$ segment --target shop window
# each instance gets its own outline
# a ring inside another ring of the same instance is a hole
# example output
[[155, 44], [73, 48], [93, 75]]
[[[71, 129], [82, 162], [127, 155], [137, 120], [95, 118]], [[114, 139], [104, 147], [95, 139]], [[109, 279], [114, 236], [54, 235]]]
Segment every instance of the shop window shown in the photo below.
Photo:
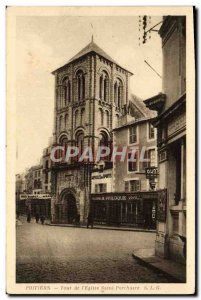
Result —
[[130, 127], [129, 131], [130, 135], [129, 140], [130, 140], [130, 144], [136, 143], [137, 141], [137, 127], [138, 126], [134, 125]]

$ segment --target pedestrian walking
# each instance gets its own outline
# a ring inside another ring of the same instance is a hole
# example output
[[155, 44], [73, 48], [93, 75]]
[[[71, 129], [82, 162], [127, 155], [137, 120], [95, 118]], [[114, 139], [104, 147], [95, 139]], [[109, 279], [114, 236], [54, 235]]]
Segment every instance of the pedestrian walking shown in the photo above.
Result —
[[41, 224], [44, 225], [45, 217], [43, 214], [40, 218]]
[[93, 215], [90, 211], [87, 219], [88, 220], [87, 223], [87, 227], [88, 229], [90, 225], [92, 230], [93, 228], [93, 220], [94, 222], [93, 217]]
[[80, 214], [77, 214], [76, 219], [76, 225], [79, 226], [80, 226]]
[[35, 217], [36, 223], [40, 222], [39, 221], [39, 214], [37, 213], [36, 212]]
[[31, 221], [31, 215], [30, 211], [27, 215], [27, 222], [30, 223]]

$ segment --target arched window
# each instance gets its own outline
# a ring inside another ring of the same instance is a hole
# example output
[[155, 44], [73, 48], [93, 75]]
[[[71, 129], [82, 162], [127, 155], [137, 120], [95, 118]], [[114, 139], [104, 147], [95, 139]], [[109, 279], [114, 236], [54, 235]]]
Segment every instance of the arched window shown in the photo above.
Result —
[[59, 131], [61, 131], [63, 127], [63, 116], [60, 116], [59, 121]]
[[66, 148], [68, 140], [66, 136], [62, 136], [60, 139], [60, 144], [61, 146], [65, 146]]
[[81, 110], [81, 125], [84, 125], [85, 109], [83, 107]]
[[63, 146], [64, 147], [64, 151], [63, 152], [61, 149], [60, 154], [59, 156], [64, 158], [66, 153], [68, 140], [66, 136], [62, 136], [59, 141], [60, 146]]
[[101, 77], [100, 75], [99, 86], [99, 93], [100, 99], [104, 101], [108, 101], [109, 97], [109, 79], [108, 74], [104, 71], [103, 70]]
[[76, 146], [77, 146], [79, 150], [79, 154], [82, 154], [84, 146], [84, 133], [81, 131], [79, 131], [76, 135]]
[[103, 132], [101, 132], [99, 138], [99, 145], [102, 146], [108, 146], [109, 142], [108, 136], [107, 133]]
[[66, 114], [65, 117], [65, 129], [67, 129], [68, 121], [68, 114]]
[[109, 111], [106, 110], [106, 127], [108, 127], [109, 129], [110, 125], [110, 120], [109, 115]]
[[75, 113], [75, 117], [74, 122], [75, 120], [74, 124], [75, 122], [75, 129], [77, 127], [79, 123], [78, 122], [79, 114], [79, 110], [76, 110]]
[[119, 79], [117, 79], [114, 85], [114, 101], [117, 107], [120, 108], [123, 106], [123, 85], [121, 80]]
[[114, 101], [116, 105], [117, 93], [117, 88], [118, 90], [117, 82], [115, 82], [114, 87]]
[[83, 101], [81, 100], [85, 99], [85, 76], [82, 70], [79, 70], [76, 75], [77, 83], [78, 99], [78, 101]]
[[[107, 134], [108, 133], [102, 132], [100, 132], [99, 139], [99, 146], [109, 147], [110, 145], [109, 138]], [[100, 159], [106, 161], [109, 160], [110, 160], [110, 155], [107, 156]]]
[[64, 79], [62, 84], [63, 92], [63, 96], [65, 105], [71, 101], [71, 86], [69, 78], [68, 77]]
[[104, 124], [104, 113], [102, 109], [100, 108], [99, 107], [100, 121], [101, 126], [105, 125]]
[[117, 128], [119, 125], [119, 116], [120, 115], [116, 114], [116, 121], [115, 124]]
[[99, 85], [99, 98], [102, 99], [102, 86], [103, 82], [103, 78], [101, 75]]

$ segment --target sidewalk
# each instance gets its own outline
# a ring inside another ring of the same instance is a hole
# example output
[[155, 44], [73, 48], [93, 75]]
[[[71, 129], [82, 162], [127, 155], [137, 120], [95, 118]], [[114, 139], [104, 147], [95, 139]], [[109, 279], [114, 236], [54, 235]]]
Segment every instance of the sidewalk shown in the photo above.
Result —
[[[110, 230], [128, 231], [143, 232], [147, 232], [154, 233], [157, 231], [153, 230], [150, 230], [142, 228], [123, 227], [108, 226], [102, 225], [95, 225], [94, 224], [93, 229]], [[77, 226], [70, 224], [57, 224], [47, 223], [46, 221], [46, 225], [51, 226], [67, 227], [71, 227], [78, 228], [87, 229], [87, 226], [85, 225], [81, 226]], [[88, 228], [91, 229], [91, 227]]]
[[186, 282], [186, 266], [167, 259], [164, 259], [157, 256], [155, 256], [155, 249], [151, 248], [147, 249], [136, 249], [133, 253], [133, 257], [139, 261], [140, 263], [153, 270], [164, 274], [172, 278], [174, 282], [182, 283]]

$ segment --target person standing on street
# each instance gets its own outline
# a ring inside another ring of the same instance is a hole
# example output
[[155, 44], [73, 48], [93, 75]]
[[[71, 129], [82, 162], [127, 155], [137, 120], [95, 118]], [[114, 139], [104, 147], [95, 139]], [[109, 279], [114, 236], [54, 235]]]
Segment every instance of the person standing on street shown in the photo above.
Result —
[[30, 223], [31, 221], [31, 214], [32, 213], [28, 212], [27, 217], [27, 222]]
[[43, 224], [44, 226], [45, 217], [43, 214], [40, 218], [42, 226]]
[[35, 217], [36, 223], [40, 222], [39, 221], [39, 214], [37, 213], [36, 212]]
[[87, 219], [88, 220], [87, 223], [87, 227], [88, 229], [90, 225], [92, 230], [93, 228], [93, 215], [90, 211]]

